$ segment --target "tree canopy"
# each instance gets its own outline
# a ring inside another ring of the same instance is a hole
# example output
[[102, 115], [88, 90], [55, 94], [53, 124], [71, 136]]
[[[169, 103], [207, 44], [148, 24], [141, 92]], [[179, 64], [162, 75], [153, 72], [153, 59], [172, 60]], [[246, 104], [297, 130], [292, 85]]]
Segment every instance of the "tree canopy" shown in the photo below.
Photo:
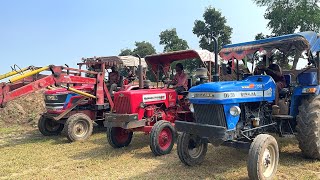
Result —
[[[252, 0], [259, 6], [266, 6], [267, 8], [264, 17], [269, 21], [267, 25], [273, 33], [269, 36], [265, 36], [261, 33], [256, 35], [255, 39], [263, 39], [272, 36], [276, 36], [288, 34], [291, 34], [297, 31], [314, 31], [318, 32], [320, 27], [320, 9], [317, 3], [319, 3], [319, 0]], [[284, 67], [288, 67], [289, 60], [288, 59], [289, 56], [295, 56], [290, 60], [293, 61], [292, 69], [296, 69], [296, 66], [302, 52], [296, 51], [289, 54], [285, 55], [280, 59], [279, 64]]]
[[168, 29], [164, 31], [161, 32], [159, 36], [160, 37], [160, 41], [159, 43], [160, 45], [164, 45], [164, 49], [163, 52], [167, 52], [180, 50], [184, 50], [189, 49], [189, 47], [187, 41], [182, 39], [177, 35], [176, 28], [172, 28], [174, 29]]
[[252, 0], [259, 6], [266, 6], [267, 8], [264, 17], [269, 21], [267, 26], [271, 29], [273, 34], [276, 36], [293, 33], [297, 30], [302, 31], [309, 31], [307, 30], [315, 31], [319, 31], [320, 25], [320, 9], [318, 5], [319, 0]]
[[120, 51], [119, 56], [126, 56], [134, 54], [133, 53], [131, 49], [121, 49], [121, 53]]
[[206, 49], [212, 52], [213, 52], [214, 48], [214, 43], [211, 36], [218, 37], [218, 49], [221, 49], [222, 46], [231, 43], [231, 40], [230, 40], [232, 32], [233, 29], [229, 26], [228, 27], [226, 17], [222, 16], [221, 12], [212, 7], [207, 7], [203, 15], [204, 20], [197, 20], [194, 22], [193, 33], [197, 35], [200, 39], [199, 41], [200, 45], [201, 48]]

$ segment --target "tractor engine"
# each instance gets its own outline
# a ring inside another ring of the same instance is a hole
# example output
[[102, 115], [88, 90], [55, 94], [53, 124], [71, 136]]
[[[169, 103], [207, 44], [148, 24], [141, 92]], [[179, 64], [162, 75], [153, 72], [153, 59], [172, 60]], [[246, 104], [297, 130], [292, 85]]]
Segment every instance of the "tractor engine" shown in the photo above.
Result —
[[[244, 103], [241, 105], [241, 109], [245, 111], [242, 113], [241, 120], [243, 123], [243, 128], [239, 127], [243, 130], [250, 129], [264, 125], [268, 123], [269, 123], [268, 120], [270, 117], [271, 113], [267, 106], [270, 104], [258, 102], [251, 102], [249, 103]], [[238, 124], [242, 125], [241, 123]], [[248, 133], [249, 137], [251, 134], [249, 135]]]
[[147, 120], [148, 125], [149, 125], [156, 122], [160, 120], [165, 120], [167, 117], [165, 112], [159, 107], [155, 105], [150, 105], [145, 108], [145, 112], [144, 115]]

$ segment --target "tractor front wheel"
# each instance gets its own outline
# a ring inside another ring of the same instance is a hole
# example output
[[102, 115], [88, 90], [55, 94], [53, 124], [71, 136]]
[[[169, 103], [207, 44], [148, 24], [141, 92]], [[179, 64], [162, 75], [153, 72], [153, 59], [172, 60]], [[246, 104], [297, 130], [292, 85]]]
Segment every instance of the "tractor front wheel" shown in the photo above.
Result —
[[108, 127], [107, 130], [107, 139], [109, 144], [114, 148], [120, 148], [128, 146], [131, 142], [133, 134], [133, 132], [122, 128], [120, 127]]
[[156, 122], [152, 128], [151, 130], [150, 137], [150, 148], [154, 154], [154, 155], [158, 156], [168, 154], [170, 153], [173, 147], [175, 139], [175, 130], [173, 126], [172, 126], [170, 122], [163, 120], [159, 120], [161, 121]]
[[183, 133], [178, 137], [177, 144], [177, 152], [180, 160], [186, 165], [190, 166], [194, 166], [202, 163], [203, 162], [206, 155], [207, 149], [207, 142], [203, 142], [203, 140], [198, 136], [185, 133]]
[[279, 159], [279, 152], [278, 145], [276, 140], [273, 136], [266, 134], [260, 134], [255, 138], [250, 147], [249, 152], [247, 169], [249, 177], [249, 179], [266, 180], [273, 179], [276, 173]]
[[299, 113], [296, 118], [297, 122], [296, 131], [297, 129], [297, 136], [296, 136], [299, 142], [299, 146], [302, 152], [307, 158], [318, 159], [320, 160], [320, 116], [319, 112], [320, 106], [320, 95], [319, 95], [315, 97], [310, 97], [303, 99], [301, 104], [299, 107]]
[[82, 113], [78, 113], [73, 115], [68, 118], [65, 124], [65, 130], [64, 130], [67, 137], [70, 142], [79, 141], [83, 141], [87, 139], [91, 136], [93, 129], [93, 123], [91, 119], [86, 115]]
[[64, 125], [53, 120], [45, 117], [43, 116], [42, 115], [38, 122], [38, 128], [41, 133], [45, 136], [52, 136], [59, 135], [63, 129]]

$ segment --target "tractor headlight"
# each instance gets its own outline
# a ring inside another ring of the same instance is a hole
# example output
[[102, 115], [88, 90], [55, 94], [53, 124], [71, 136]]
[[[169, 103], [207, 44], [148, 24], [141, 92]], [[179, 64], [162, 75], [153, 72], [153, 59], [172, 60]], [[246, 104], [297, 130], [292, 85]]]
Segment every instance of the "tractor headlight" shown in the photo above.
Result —
[[189, 110], [193, 113], [194, 113], [194, 108], [192, 102], [189, 106]]
[[236, 116], [240, 115], [241, 111], [241, 109], [237, 106], [232, 106], [230, 109], [230, 113], [232, 116]]
[[193, 98], [195, 97], [194, 93], [189, 93], [188, 96], [189, 100], [191, 98]]
[[146, 106], [146, 104], [142, 102], [141, 102], [139, 106], [141, 107], [139, 108], [145, 108]]

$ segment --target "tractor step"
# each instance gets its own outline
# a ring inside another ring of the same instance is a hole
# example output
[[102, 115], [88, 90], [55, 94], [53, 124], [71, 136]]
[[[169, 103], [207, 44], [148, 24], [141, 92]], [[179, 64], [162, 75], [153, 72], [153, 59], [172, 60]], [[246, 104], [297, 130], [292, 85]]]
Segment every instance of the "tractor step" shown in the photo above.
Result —
[[276, 120], [292, 120], [293, 118], [293, 116], [287, 115], [272, 115], [272, 118]]

